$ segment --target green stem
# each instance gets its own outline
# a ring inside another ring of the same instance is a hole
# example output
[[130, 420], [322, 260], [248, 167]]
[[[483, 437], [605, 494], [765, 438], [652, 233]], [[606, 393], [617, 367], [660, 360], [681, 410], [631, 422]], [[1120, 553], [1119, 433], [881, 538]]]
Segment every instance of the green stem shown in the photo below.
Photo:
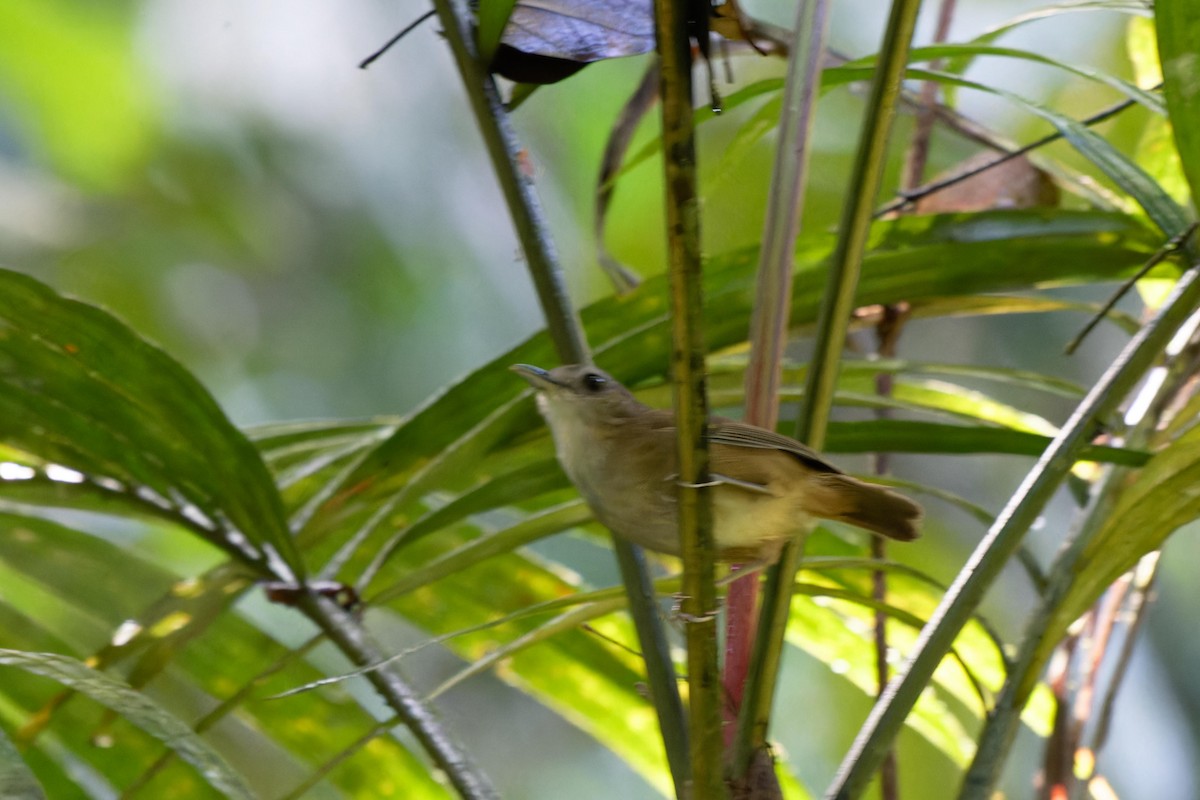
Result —
[[751, 352], [746, 374], [746, 418], [753, 424], [774, 430], [778, 414], [778, 395], [790, 313], [796, 241], [800, 227], [804, 191], [807, 181], [812, 125], [820, 78], [828, 11], [828, 0], [807, 0], [799, 4], [796, 31], [790, 54], [788, 75], [785, 82], [777, 148], [769, 193], [757, 274], [755, 302], [750, 331]]
[[687, 26], [687, 0], [655, 0], [656, 37], [661, 67], [661, 96], [668, 262], [672, 317], [674, 404], [677, 427], [678, 475], [678, 513], [684, 570], [682, 608], [687, 646], [691, 775], [687, 796], [693, 800], [725, 797], [720, 675], [718, 665], [717, 610], [711, 497], [708, 488], [707, 405], [705, 393], [705, 342], [703, 337], [699, 205], [696, 189], [696, 158], [692, 112], [691, 49]]
[[937, 667], [982, 598], [1020, 544], [1022, 537], [1040, 514], [1099, 425], [1138, 382], [1160, 354], [1172, 335], [1200, 303], [1200, 270], [1193, 269], [1185, 275], [1158, 316], [1132, 339], [1112, 366], [1088, 394], [1036, 464], [960, 572], [920, 636], [913, 655], [873, 710], [841, 767], [826, 797], [848, 800], [860, 796]]
[[[566, 291], [561, 268], [538, 197], [519, 166], [520, 148], [495, 83], [477, 55], [471, 14], [462, 0], [433, 0], [461, 76], [526, 258], [552, 340], [563, 363], [586, 363], [592, 361], [586, 339]], [[670, 767], [678, 787], [688, 770], [685, 724], [674, 666], [657, 607], [641, 552], [636, 546], [614, 538], [614, 544], [645, 661], [651, 697], [655, 705]]]
[[641, 548], [614, 539], [614, 547], [629, 602], [629, 612], [635, 624], [647, 669], [650, 696], [657, 710], [667, 758], [678, 797], [686, 797], [686, 784], [690, 771], [690, 759], [686, 721], [668, 641], [663, 633], [654, 586], [646, 567], [644, 554]]
[[434, 4], [456, 62], [492, 163], [493, 169], [503, 193], [546, 319], [547, 326], [560, 358], [565, 363], [588, 363], [591, 359], [583, 331], [566, 291], [561, 267], [541, 204], [530, 180], [519, 168], [518, 154], [521, 149], [494, 81], [477, 54], [472, 14], [460, 0], [434, 0]]
[[[919, 0], [894, 0], [870, 95], [864, 127], [839, 228], [840, 233], [827, 279], [826, 292], [819, 312], [814, 356], [806, 378], [806, 386], [797, 427], [798, 438], [817, 449], [822, 447], [839, 366], [839, 359], [853, 307], [854, 296], [886, 153], [886, 147], [895, 111], [911, 36], [920, 4]], [[779, 563], [768, 572], [753, 659], [757, 669], [750, 674], [740, 720], [735, 755], [738, 770], [748, 766], [753, 750], [765, 747], [771, 707], [779, 669], [790, 602], [790, 592], [803, 550], [802, 537], [785, 547]]]
[[[1019, 649], [979, 739], [977, 750], [964, 778], [959, 800], [980, 800], [991, 796], [1016, 734], [1021, 714], [1044, 666], [1053, 650], [1047, 641], [1047, 628], [1077, 577], [1080, 560], [1118, 501], [1129, 470], [1110, 466], [1105, 477], [1093, 490], [1093, 500], [1081, 525], [1056, 558], [1047, 575], [1047, 581], [1036, 607], [1026, 624]], [[1191, 370], [1171, 369], [1174, 380], [1164, 380], [1157, 390], [1152, 405], [1162, 411], [1165, 401], [1177, 395], [1181, 382], [1191, 379]], [[1148, 413], [1126, 436], [1127, 446], [1142, 448], [1157, 427], [1158, 417]], [[1169, 338], [1178, 326], [1174, 324], [1164, 333]], [[1178, 300], [1181, 285], [1168, 305]], [[1184, 307], [1195, 310], [1195, 302]]]
[[[811, 132], [820, 78], [828, 16], [828, 0], [811, 0], [798, 4], [784, 89], [777, 147], [768, 198], [756, 282], [756, 291], [749, 336], [751, 349], [745, 376], [745, 418], [748, 423], [774, 430], [778, 419], [780, 383], [790, 315], [796, 241], [800, 228], [811, 146]], [[749, 674], [756, 627], [760, 581], [757, 572], [731, 584], [727, 597], [725, 687], [734, 716], [739, 715]], [[745, 778], [740, 769], [734, 778]]]

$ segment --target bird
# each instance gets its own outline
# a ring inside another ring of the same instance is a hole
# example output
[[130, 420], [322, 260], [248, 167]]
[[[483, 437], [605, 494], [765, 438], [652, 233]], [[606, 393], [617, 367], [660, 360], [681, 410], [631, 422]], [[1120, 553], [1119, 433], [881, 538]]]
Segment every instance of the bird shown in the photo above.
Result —
[[[649, 549], [671, 555], [681, 555], [677, 513], [679, 482], [675, 414], [646, 406], [607, 372], [586, 363], [547, 369], [519, 363], [510, 368], [536, 389], [537, 405], [554, 438], [557, 459], [597, 519], [615, 535]], [[774, 564], [787, 542], [807, 531], [816, 519], [837, 520], [898, 541], [916, 540], [923, 511], [916, 502], [889, 489], [848, 476], [804, 444], [774, 431], [713, 415], [707, 428], [715, 558], [724, 562]]]

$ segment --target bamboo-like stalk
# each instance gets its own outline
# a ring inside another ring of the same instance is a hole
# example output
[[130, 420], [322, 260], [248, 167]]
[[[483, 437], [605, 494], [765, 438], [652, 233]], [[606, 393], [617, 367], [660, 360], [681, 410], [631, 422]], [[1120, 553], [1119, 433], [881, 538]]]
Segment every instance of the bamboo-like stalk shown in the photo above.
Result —
[[[933, 81], [925, 81], [920, 90], [915, 123], [903, 166], [901, 184], [905, 191], [911, 190], [921, 183], [925, 174], [937, 111], [937, 84]], [[887, 359], [896, 358], [898, 341], [908, 314], [909, 304], [902, 302], [885, 305], [876, 328], [877, 356]], [[891, 678], [891, 669], [888, 659], [888, 615], [878, 608], [874, 615], [876, 698], [882, 695]], [[897, 800], [900, 794], [899, 765], [894, 746], [886, 753], [879, 770], [880, 800]], [[939, 43], [946, 41], [956, 5], [956, 0], [941, 0], [933, 42]], [[884, 570], [878, 569], [872, 572], [872, 598], [883, 605], [888, 595], [888, 577]], [[869, 545], [872, 560], [882, 563], [888, 558], [888, 542], [883, 537], [871, 537]], [[890, 397], [894, 389], [893, 374], [880, 372], [875, 379], [876, 393], [882, 397]], [[873, 453], [872, 469], [875, 475], [886, 476], [890, 468], [890, 452]], [[890, 408], [882, 407], [875, 410], [876, 419], [886, 419], [892, 416]], [[937, 68], [935, 61], [930, 68]]]
[[[434, 0], [434, 5], [458, 67], [497, 178], [504, 195], [536, 289], [549, 332], [563, 363], [585, 363], [591, 360], [584, 333], [566, 292], [561, 269], [541, 206], [531, 184], [518, 165], [519, 146], [495, 83], [477, 55], [472, 17], [463, 0]], [[674, 666], [642, 554], [638, 547], [614, 538], [613, 543], [645, 661], [651, 698], [656, 710], [670, 768], [678, 789], [688, 771], [686, 727]]]
[[939, 663], [972, 613], [1070, 470], [1081, 447], [1088, 443], [1100, 420], [1106, 418], [1151, 367], [1175, 331], [1200, 304], [1200, 269], [1193, 268], [1183, 277], [1158, 315], [1135, 336], [1074, 412], [1025, 479], [960, 572], [922, 632], [915, 649], [897, 679], [893, 680], [883, 698], [877, 703], [838, 772], [826, 796], [842, 800], [859, 797]]
[[702, 319], [700, 225], [692, 103], [691, 53], [686, 0], [656, 0], [654, 8], [661, 77], [662, 132], [668, 263], [672, 316], [672, 364], [679, 472], [678, 509], [683, 565], [683, 595], [681, 604], [686, 636], [689, 696], [689, 734], [691, 770], [686, 796], [692, 800], [707, 800], [725, 797], [720, 680], [717, 637], [718, 602], [716, 593], [711, 498], [708, 488], [707, 405], [705, 393], [705, 348]]
[[[920, 0], [894, 0], [868, 102], [862, 135], [839, 228], [839, 238], [832, 258], [826, 293], [819, 311], [814, 355], [806, 377], [806, 385], [797, 428], [798, 437], [818, 450], [822, 446], [839, 366], [839, 360], [853, 306], [854, 295], [885, 158], [887, 142], [895, 112], [901, 81]], [[768, 572], [753, 658], [756, 668], [748, 677], [735, 750], [735, 765], [744, 770], [754, 750], [764, 747], [781, 657], [792, 586], [804, 546], [801, 538], [786, 546], [779, 563]]]
[[[773, 430], [778, 420], [780, 382], [790, 314], [795, 244], [801, 224], [804, 193], [807, 181], [813, 119], [818, 92], [828, 19], [828, 0], [804, 0], [798, 4], [784, 89], [777, 147], [769, 191], [756, 282], [756, 292], [750, 332], [750, 359], [745, 378], [745, 421]], [[728, 591], [727, 606], [724, 687], [736, 722], [749, 669], [757, 617], [759, 577], [756, 573], [734, 582]]]
[[[1036, 607], [1027, 621], [1020, 645], [995, 704], [984, 725], [973, 760], [964, 777], [960, 800], [980, 800], [991, 796], [1016, 734], [1021, 713], [1050, 652], [1044, 648], [1046, 628], [1075, 579], [1081, 557], [1119, 500], [1120, 490], [1128, 469], [1111, 467], [1093, 490], [1093, 499], [1080, 526], [1059, 553], [1047, 574], [1047, 582]], [[1191, 380], [1191, 369], [1172, 370], [1175, 380], [1166, 380], [1158, 386], [1151, 404], [1160, 408], [1179, 391], [1181, 382]], [[1148, 414], [1127, 434], [1126, 443], [1132, 447], [1144, 447], [1155, 429], [1158, 419]], [[1200, 267], [1192, 267], [1191, 276], [1200, 275]]]

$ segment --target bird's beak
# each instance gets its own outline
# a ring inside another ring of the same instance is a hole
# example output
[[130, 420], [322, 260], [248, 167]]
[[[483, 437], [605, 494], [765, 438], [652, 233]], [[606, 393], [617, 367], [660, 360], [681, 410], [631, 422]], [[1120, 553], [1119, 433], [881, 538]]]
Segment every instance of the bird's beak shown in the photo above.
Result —
[[527, 364], [513, 364], [509, 369], [521, 376], [538, 391], [544, 391], [562, 387], [561, 383], [553, 378], [547, 370]]

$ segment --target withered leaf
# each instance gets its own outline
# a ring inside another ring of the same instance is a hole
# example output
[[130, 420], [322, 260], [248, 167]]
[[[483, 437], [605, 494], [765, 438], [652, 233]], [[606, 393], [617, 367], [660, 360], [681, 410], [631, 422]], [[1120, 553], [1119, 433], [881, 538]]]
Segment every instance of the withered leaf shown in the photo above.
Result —
[[560, 80], [591, 62], [604, 59], [637, 55], [652, 51], [655, 46], [653, 15], [651, 0], [521, 0], [513, 9], [492, 66], [493, 70], [511, 79], [523, 82], [548, 83]]
[[[1049, 175], [1035, 166], [1024, 156], [1020, 156], [922, 198], [915, 205], [914, 214], [954, 213], [998, 209], [1014, 209], [1058, 206], [1060, 189]], [[982, 153], [966, 160], [939, 176], [938, 179], [967, 172], [990, 163], [997, 157], [992, 153]]]

